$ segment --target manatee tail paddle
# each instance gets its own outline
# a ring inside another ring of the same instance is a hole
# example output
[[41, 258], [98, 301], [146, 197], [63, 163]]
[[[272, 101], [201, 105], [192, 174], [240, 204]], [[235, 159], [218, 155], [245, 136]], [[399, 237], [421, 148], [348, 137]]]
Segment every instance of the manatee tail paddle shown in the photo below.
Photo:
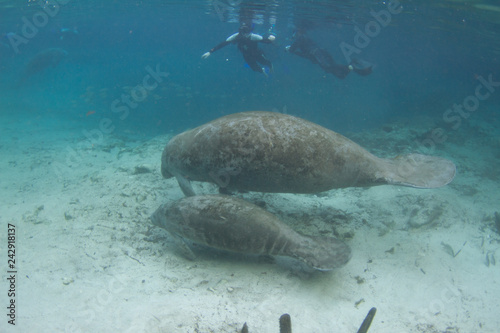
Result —
[[408, 154], [410, 155], [399, 156], [391, 160], [385, 160], [387, 164], [384, 178], [388, 184], [400, 185], [418, 188], [436, 188], [446, 185], [452, 181], [456, 173], [456, 167], [454, 163], [446, 159], [439, 157], [417, 154]]

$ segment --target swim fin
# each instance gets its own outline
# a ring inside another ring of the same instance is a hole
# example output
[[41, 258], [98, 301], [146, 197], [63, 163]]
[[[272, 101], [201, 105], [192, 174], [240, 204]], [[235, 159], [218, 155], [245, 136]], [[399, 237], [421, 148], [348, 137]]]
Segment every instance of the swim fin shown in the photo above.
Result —
[[353, 68], [353, 71], [357, 74], [362, 76], [366, 76], [372, 73], [372, 68], [373, 66], [369, 63], [365, 61], [357, 59], [353, 59], [350, 64]]

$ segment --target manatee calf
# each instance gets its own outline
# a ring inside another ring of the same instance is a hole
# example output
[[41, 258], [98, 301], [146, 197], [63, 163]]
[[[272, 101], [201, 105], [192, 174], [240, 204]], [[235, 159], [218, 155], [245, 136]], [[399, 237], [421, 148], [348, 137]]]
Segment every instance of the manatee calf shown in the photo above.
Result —
[[161, 169], [163, 177], [168, 178], [175, 176], [185, 195], [195, 195], [189, 181], [198, 181], [211, 182], [231, 190], [267, 192], [314, 193], [337, 188], [390, 184], [426, 188], [434, 188], [448, 184], [455, 176], [455, 166], [452, 162], [442, 158], [416, 154], [401, 156], [391, 159], [378, 158], [344, 136], [305, 120], [292, 116], [279, 113], [257, 111], [231, 114], [175, 136], [168, 143], [163, 152]]
[[[153, 224], [167, 230], [171, 235], [215, 248], [234, 252], [261, 255], [285, 256], [297, 259], [318, 270], [330, 270], [342, 266], [348, 262], [351, 256], [351, 250], [346, 244], [339, 240], [331, 237], [314, 237], [301, 235], [293, 230], [274, 215], [259, 207], [246, 201], [226, 195], [205, 195], [187, 197], [171, 203], [160, 206], [151, 217]], [[194, 255], [184, 242], [183, 248], [187, 256], [193, 259]]]

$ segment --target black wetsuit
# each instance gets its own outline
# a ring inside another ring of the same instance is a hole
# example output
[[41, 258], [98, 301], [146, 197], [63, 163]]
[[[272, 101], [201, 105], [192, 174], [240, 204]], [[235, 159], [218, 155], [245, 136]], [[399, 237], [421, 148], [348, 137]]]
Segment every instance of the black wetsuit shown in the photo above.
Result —
[[326, 50], [318, 46], [316, 42], [307, 37], [302, 35], [296, 37], [295, 41], [291, 45], [288, 51], [307, 59], [314, 63], [319, 65], [325, 72], [330, 73], [336, 76], [341, 79], [345, 78], [350, 72], [349, 66], [345, 65], [337, 64], [334, 60], [330, 53]]
[[242, 35], [241, 33], [236, 33], [227, 38], [227, 40], [219, 44], [210, 50], [209, 52], [212, 53], [230, 44], [237, 44], [238, 49], [242, 54], [246, 62], [252, 70], [260, 73], [264, 73], [262, 65], [267, 66], [271, 68], [272, 64], [265, 56], [262, 50], [260, 50], [258, 46], [258, 42], [267, 43], [271, 43], [272, 41], [259, 35], [255, 34]]

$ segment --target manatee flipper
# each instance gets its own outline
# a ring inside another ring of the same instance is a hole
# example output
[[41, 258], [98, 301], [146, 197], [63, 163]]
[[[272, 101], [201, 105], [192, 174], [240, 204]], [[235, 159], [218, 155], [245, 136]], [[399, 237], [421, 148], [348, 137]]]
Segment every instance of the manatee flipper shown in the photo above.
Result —
[[196, 194], [193, 189], [189, 180], [182, 176], [178, 175], [177, 174], [176, 178], [181, 189], [185, 196], [189, 197], [190, 196], [195, 196]]
[[169, 233], [172, 237], [179, 253], [182, 256], [189, 260], [193, 260], [197, 258], [195, 254], [187, 243], [185, 239], [181, 237], [181, 236], [174, 233]]
[[384, 173], [385, 175], [384, 179], [390, 184], [408, 186], [418, 188], [434, 188], [444, 186], [452, 181], [456, 172], [456, 167], [454, 163], [446, 159], [438, 157], [418, 154], [408, 154], [410, 155], [399, 156], [391, 160], [385, 160], [387, 163]]

